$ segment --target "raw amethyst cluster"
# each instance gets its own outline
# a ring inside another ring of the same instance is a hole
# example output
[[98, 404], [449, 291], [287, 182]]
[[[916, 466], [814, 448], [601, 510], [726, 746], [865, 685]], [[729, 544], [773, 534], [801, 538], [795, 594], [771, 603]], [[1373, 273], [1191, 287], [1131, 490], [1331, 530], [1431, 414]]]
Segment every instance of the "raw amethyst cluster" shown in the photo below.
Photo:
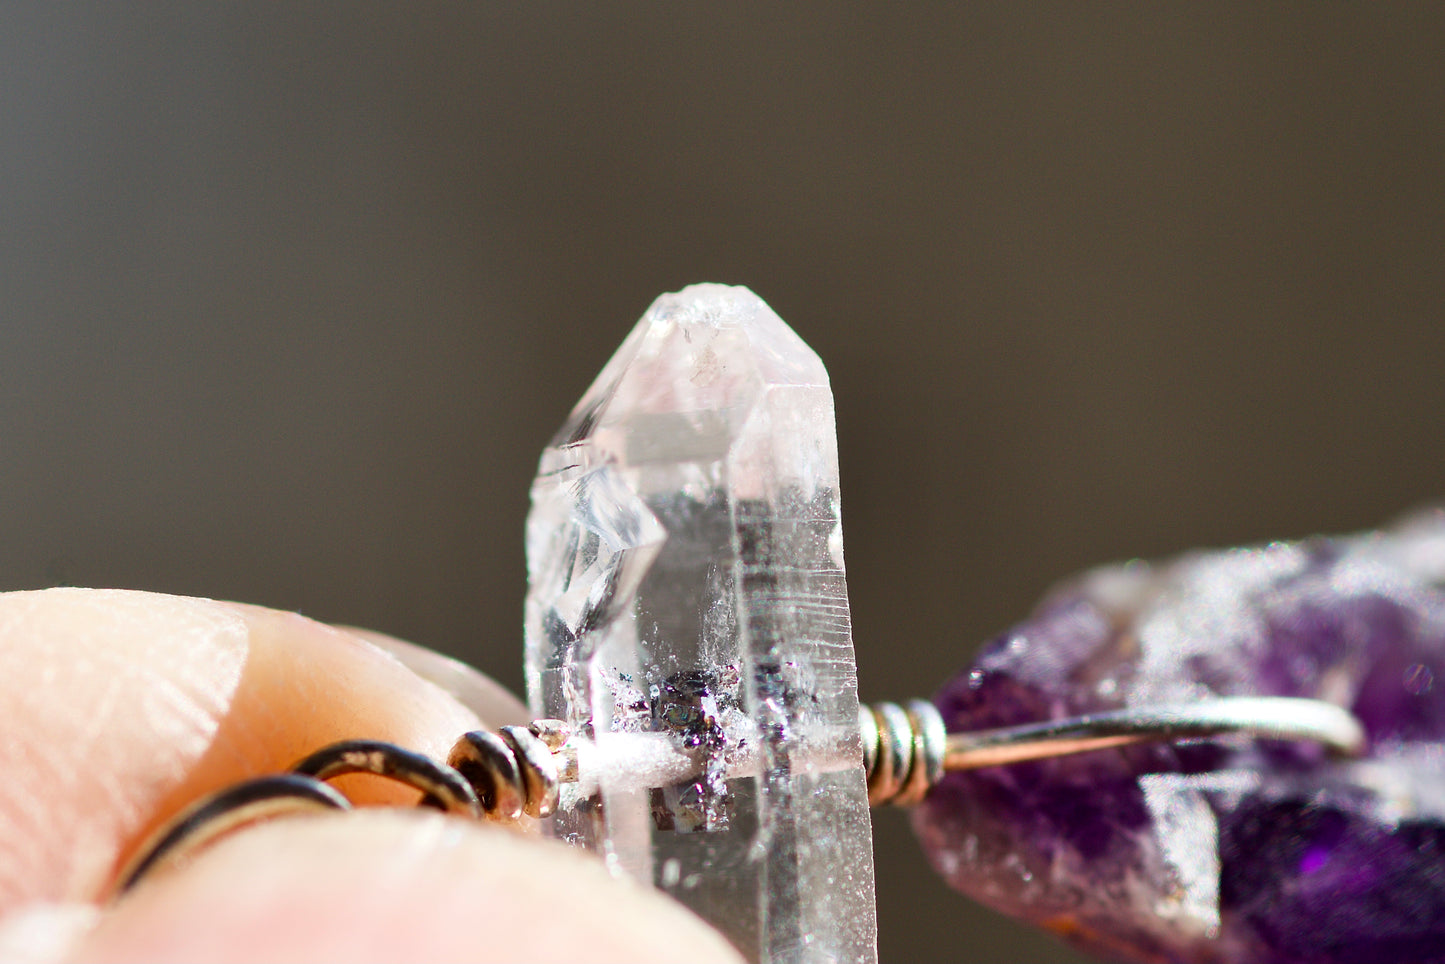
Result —
[[1002, 726], [1098, 711], [1232, 695], [1299, 696], [1329, 700], [1356, 713], [1370, 742], [1362, 761], [1332, 761], [1316, 746], [1227, 738], [1099, 751], [1071, 757], [948, 775], [916, 813], [915, 824], [935, 867], [959, 890], [1010, 915], [1032, 920], [1091, 952], [1117, 960], [1326, 964], [1445, 961], [1445, 513], [1436, 509], [1383, 532], [1190, 555], [1156, 566], [1133, 563], [1088, 573], [1054, 591], [1028, 620], [987, 645], [973, 667], [946, 685], [935, 700], [952, 732]]

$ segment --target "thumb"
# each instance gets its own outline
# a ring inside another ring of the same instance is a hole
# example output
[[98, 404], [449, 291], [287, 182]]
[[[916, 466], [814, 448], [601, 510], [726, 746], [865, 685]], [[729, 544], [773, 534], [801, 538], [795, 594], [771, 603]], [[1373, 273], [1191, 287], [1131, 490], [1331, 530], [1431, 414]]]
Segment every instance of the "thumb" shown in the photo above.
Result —
[[685, 959], [702, 964], [740, 961], [727, 942], [677, 905], [647, 889], [613, 879], [599, 862], [556, 844], [531, 839], [488, 825], [412, 810], [365, 809], [346, 814], [279, 820], [229, 836], [184, 868], [145, 883], [116, 906], [72, 952], [72, 960], [100, 962], [417, 961], [640, 962]]

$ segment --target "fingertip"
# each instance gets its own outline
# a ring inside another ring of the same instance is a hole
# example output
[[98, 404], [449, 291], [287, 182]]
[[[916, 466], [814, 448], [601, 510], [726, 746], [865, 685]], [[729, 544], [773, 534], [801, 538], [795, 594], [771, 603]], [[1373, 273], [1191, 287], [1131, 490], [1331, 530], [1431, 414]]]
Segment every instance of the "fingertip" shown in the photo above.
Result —
[[105, 962], [356, 961], [434, 960], [439, 961], [628, 962], [685, 958], [696, 964], [736, 964], [741, 960], [721, 936], [679, 906], [648, 889], [611, 878], [598, 861], [557, 844], [525, 838], [498, 828], [416, 811], [373, 809], [341, 815], [275, 821], [225, 839], [186, 867], [143, 884], [121, 902], [73, 951], [73, 960]]
[[0, 716], [7, 720], [6, 739], [0, 742], [0, 853], [0, 913], [32, 900], [82, 900], [94, 897], [109, 875], [124, 841], [142, 827], [169, 792], [185, 784], [211, 747], [242, 678], [247, 660], [247, 633], [244, 619], [205, 600], [108, 590], [56, 589], [0, 594]]
[[91, 903], [37, 901], [19, 907], [0, 920], [0, 960], [12, 964], [53, 964], [64, 960], [96, 925], [101, 917], [101, 909]]
[[339, 628], [383, 650], [421, 678], [435, 685], [473, 713], [488, 726], [492, 728], [508, 725], [524, 725], [531, 719], [526, 706], [504, 687], [465, 663], [437, 652], [376, 631], [345, 626]]
[[[458, 734], [480, 725], [476, 715], [367, 641], [295, 614], [223, 602], [132, 591], [65, 589], [0, 594], [0, 716], [9, 721], [0, 749], [0, 855], [0, 915], [31, 900], [97, 900], [136, 847], [179, 809], [224, 786], [256, 776], [280, 772], [319, 748], [339, 740], [376, 738], [443, 760]], [[414, 791], [376, 778], [347, 776], [339, 783], [358, 802], [406, 803], [416, 798]]]

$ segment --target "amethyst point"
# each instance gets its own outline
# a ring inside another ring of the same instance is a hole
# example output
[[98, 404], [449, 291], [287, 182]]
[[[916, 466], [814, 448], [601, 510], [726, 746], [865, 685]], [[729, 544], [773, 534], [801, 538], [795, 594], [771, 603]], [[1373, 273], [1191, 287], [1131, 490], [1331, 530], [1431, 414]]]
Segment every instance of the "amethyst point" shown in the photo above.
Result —
[[933, 864], [954, 887], [1010, 915], [1038, 922], [1079, 946], [1112, 959], [1311, 964], [1384, 961], [1445, 962], [1445, 686], [1438, 681], [1445, 670], [1445, 514], [1434, 510], [1388, 532], [1193, 555], [1153, 567], [1134, 565], [1092, 571], [1054, 591], [1030, 618], [992, 642], [935, 700], [951, 731], [974, 730], [1137, 706], [1237, 695], [1279, 695], [1329, 700], [1354, 712], [1366, 729], [1370, 749], [1361, 761], [1329, 761], [1318, 747], [1223, 738], [1173, 745], [1138, 746], [948, 775], [916, 813], [915, 825]]

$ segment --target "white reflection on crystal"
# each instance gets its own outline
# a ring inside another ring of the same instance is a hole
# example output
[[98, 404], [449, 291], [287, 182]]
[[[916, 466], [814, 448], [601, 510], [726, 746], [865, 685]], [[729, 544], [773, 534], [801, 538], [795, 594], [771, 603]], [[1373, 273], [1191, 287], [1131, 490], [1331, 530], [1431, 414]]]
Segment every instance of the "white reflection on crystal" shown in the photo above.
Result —
[[537, 554], [551, 563], [533, 572], [533, 581], [551, 598], [553, 611], [574, 635], [610, 616], [612, 610], [628, 605], [666, 535], [644, 503], [631, 491], [612, 468], [605, 465], [561, 482], [546, 491], [548, 519], [565, 519], [565, 523], [528, 533], [549, 544]]

